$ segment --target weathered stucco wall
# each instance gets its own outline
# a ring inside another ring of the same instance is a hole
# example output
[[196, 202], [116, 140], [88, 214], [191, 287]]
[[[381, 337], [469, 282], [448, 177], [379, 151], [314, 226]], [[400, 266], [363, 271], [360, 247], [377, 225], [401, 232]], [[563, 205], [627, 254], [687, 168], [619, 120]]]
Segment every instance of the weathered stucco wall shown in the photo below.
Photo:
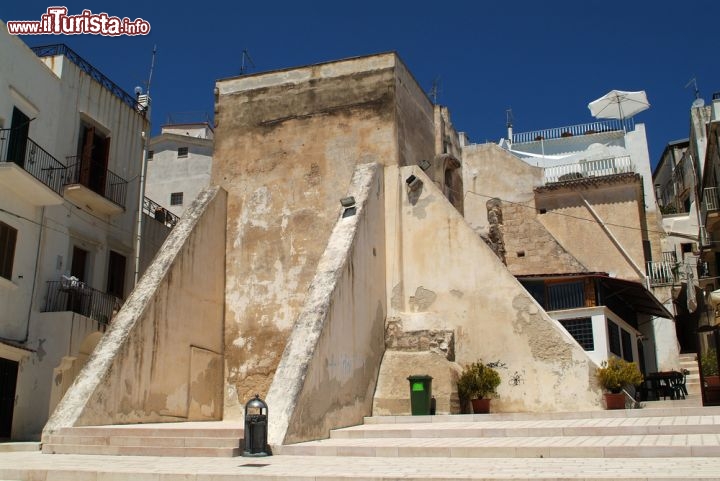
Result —
[[269, 431], [271, 444], [290, 443], [328, 437], [330, 429], [362, 423], [363, 416], [370, 415], [377, 376], [384, 349], [385, 295], [384, 201], [382, 168], [376, 164], [364, 164], [357, 167], [347, 194], [357, 201], [356, 215], [338, 217], [303, 306], [291, 335], [267, 397], [268, 404], [272, 410]]
[[356, 164], [374, 162], [385, 166], [432, 150], [432, 135], [424, 146], [423, 129], [432, 132], [432, 108], [412, 98], [421, 89], [413, 86], [395, 54], [384, 54], [225, 80], [217, 83], [215, 154], [212, 179], [228, 190], [228, 209], [226, 303], [226, 372], [225, 419], [241, 418], [243, 405], [255, 393], [266, 394], [288, 337], [305, 302], [307, 292], [336, 220], [340, 200], [346, 193]]
[[398, 58], [395, 70], [395, 82], [396, 122], [398, 149], [398, 165], [414, 165], [424, 159], [432, 162], [435, 154], [440, 153], [436, 151], [435, 140], [434, 108], [425, 93], [415, 80], [411, 73]]
[[499, 198], [505, 203], [511, 202], [526, 203], [533, 201], [533, 189], [542, 184], [543, 169], [529, 165], [495, 144], [471, 144], [463, 147], [462, 155], [463, 163], [463, 186], [468, 195], [464, 195], [464, 215], [469, 225], [478, 232], [482, 234], [487, 234], [489, 229], [486, 202], [492, 198]]
[[66, 426], [191, 420], [222, 419], [222, 376], [224, 280], [225, 268], [223, 257], [225, 241], [226, 195], [221, 189], [215, 187], [204, 190], [169, 236], [162, 251], [156, 258], [111, 324], [92, 356], [46, 425], [44, 434]]
[[523, 275], [550, 274], [585, 272], [589, 270], [567, 251], [538, 220], [533, 201], [527, 204], [509, 203], [501, 203], [502, 221], [506, 263], [511, 273], [516, 276]]
[[[538, 209], [545, 209], [546, 213], [536, 217], [564, 247], [571, 254], [591, 271], [612, 273], [622, 278], [633, 280], [644, 279], [643, 229], [645, 224], [641, 216], [639, 202], [642, 194], [640, 181], [634, 175], [632, 179], [619, 180], [610, 178], [605, 184], [601, 179], [599, 185], [578, 183], [570, 187], [560, 187], [538, 193], [535, 204]], [[606, 232], [583, 201], [583, 196], [605, 225], [612, 237]], [[613, 236], [622, 247], [621, 251], [613, 240]], [[632, 261], [622, 254], [623, 249]]]
[[[499, 361], [505, 366], [500, 371], [502, 382], [499, 388], [499, 398], [492, 404], [495, 411], [554, 411], [596, 409], [601, 407], [599, 390], [594, 381], [595, 366], [586, 354], [558, 322], [550, 319], [460, 215], [449, 205], [440, 192], [418, 168], [408, 167], [386, 169], [386, 197], [395, 196], [398, 215], [388, 223], [388, 284], [392, 287], [388, 316], [401, 317], [405, 331], [425, 329], [455, 330], [455, 360], [461, 364], [481, 359], [486, 362]], [[406, 377], [411, 374], [423, 374], [422, 364], [404, 365], [392, 374], [396, 385], [407, 385]], [[415, 191], [406, 190], [405, 181], [411, 174], [423, 179], [424, 185]], [[383, 392], [377, 392], [375, 397], [384, 397]]]

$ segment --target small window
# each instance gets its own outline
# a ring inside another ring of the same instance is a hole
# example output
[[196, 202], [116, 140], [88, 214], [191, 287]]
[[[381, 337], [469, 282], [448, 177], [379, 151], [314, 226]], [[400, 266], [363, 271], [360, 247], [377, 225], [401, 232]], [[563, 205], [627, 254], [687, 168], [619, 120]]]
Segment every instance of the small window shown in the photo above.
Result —
[[594, 341], [592, 324], [592, 320], [589, 316], [585, 318], [581, 318], [561, 320], [560, 322], [579, 344], [587, 351], [594, 351]]
[[147, 155], [147, 159], [150, 160], [152, 160], [154, 155], [154, 151], [153, 150], [149, 150]]
[[627, 330], [622, 329], [621, 334], [623, 354], [623, 359], [629, 362], [633, 362], [632, 339], [631, 335]]
[[11, 281], [17, 236], [17, 230], [10, 226], [0, 221], [0, 276], [10, 280]]
[[608, 333], [609, 348], [610, 352], [618, 356], [622, 356], [621, 344], [620, 335], [620, 331], [619, 326], [614, 322], [608, 319], [607, 323]]
[[178, 147], [178, 158], [183, 158], [188, 156], [188, 147]]
[[183, 192], [177, 192], [175, 193], [171, 193], [170, 201], [170, 205], [182, 205], [183, 203]]
[[684, 253], [691, 253], [692, 251], [692, 243], [681, 243], [681, 252]]

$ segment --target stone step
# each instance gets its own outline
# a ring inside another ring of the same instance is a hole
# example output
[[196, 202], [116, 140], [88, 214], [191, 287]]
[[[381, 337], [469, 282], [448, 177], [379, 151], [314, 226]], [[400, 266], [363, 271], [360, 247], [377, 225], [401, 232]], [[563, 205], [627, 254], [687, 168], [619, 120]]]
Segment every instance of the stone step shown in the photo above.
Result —
[[140, 446], [106, 445], [62, 444], [50, 444], [44, 443], [41, 450], [45, 454], [71, 454], [94, 455], [137, 456], [180, 457], [232, 457], [241, 455], [240, 447], [179, 447], [157, 446]]
[[703, 457], [720, 457], [720, 434], [692, 434], [684, 435], [575, 436], [476, 438], [382, 438], [360, 439], [331, 439], [277, 447], [274, 452], [281, 455], [324, 456], [416, 457], [489, 458], [501, 457], [512, 458], [604, 458]]
[[189, 422], [187, 423], [163, 423], [132, 425], [90, 426], [63, 428], [43, 438], [42, 452], [48, 454], [97, 454], [153, 456], [210, 456], [217, 457], [236, 456], [240, 454], [240, 445], [243, 439], [243, 428], [240, 423], [220, 422]]
[[330, 439], [409, 438], [462, 438], [580, 436], [670, 435], [681, 434], [720, 434], [720, 416], [671, 417], [623, 418], [610, 420], [594, 419], [539, 421], [498, 421], [459, 423], [454, 422], [425, 424], [385, 424], [363, 425], [330, 431]]
[[711, 406], [689, 405], [695, 399], [679, 400], [671, 406], [655, 401], [643, 402], [644, 409], [603, 410], [574, 412], [526, 413], [457, 414], [441, 415], [427, 415], [409, 416], [405, 415], [393, 416], [370, 416], [364, 418], [364, 424], [422, 423], [471, 422], [526, 420], [536, 421], [549, 420], [598, 419], [657, 417], [696, 416], [720, 416], [720, 406]]
[[154, 447], [210, 447], [214, 448], [237, 447], [241, 438], [235, 437], [200, 437], [196, 436], [178, 437], [174, 437], [164, 436], [160, 437], [135, 435], [131, 436], [90, 436], [68, 435], [53, 435], [48, 437], [44, 444], [54, 444], [110, 446], [134, 446], [141, 447], [145, 446]]
[[426, 457], [489, 458], [497, 457], [516, 458], [577, 458], [653, 458], [720, 457], [720, 407], [711, 408], [687, 406], [688, 400], [676, 400], [657, 408], [577, 413], [500, 413], [485, 415], [389, 416], [366, 418], [366, 424], [332, 431], [329, 439], [276, 447], [275, 454], [295, 456]]
[[39, 442], [2, 442], [0, 445], [0, 453], [17, 452], [28, 452], [39, 451], [41, 446]]
[[467, 458], [439, 459], [435, 457], [402, 458], [287, 456], [273, 456], [262, 458], [140, 458], [128, 456], [92, 456], [70, 455], [45, 456], [38, 453], [10, 453], [0, 456], [0, 479], [9, 480], [135, 481], [140, 480], [184, 481], [192, 480], [275, 481], [293, 480], [338, 481], [430, 481], [483, 481], [562, 480], [593, 481], [627, 480], [646, 481], [650, 479], [677, 480], [717, 480], [720, 472], [720, 458], [665, 457], [660, 458]]

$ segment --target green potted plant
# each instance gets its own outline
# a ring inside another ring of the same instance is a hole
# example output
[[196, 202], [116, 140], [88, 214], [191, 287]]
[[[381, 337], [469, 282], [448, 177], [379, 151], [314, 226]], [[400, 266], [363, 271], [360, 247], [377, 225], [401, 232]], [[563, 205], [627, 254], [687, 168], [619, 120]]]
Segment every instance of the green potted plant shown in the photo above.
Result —
[[458, 395], [463, 405], [466, 405], [468, 399], [472, 404], [474, 413], [489, 413], [490, 397], [498, 395], [496, 390], [501, 381], [499, 374], [495, 369], [486, 365], [479, 360], [465, 366], [457, 381]]
[[708, 386], [720, 386], [720, 378], [718, 370], [718, 364], [716, 349], [710, 348], [701, 355], [700, 362], [700, 366], [702, 373], [704, 383]]
[[626, 387], [640, 385], [643, 381], [643, 377], [636, 363], [626, 361], [616, 357], [612, 357], [607, 361], [603, 362], [601, 366], [596, 372], [597, 379], [602, 388], [608, 391], [604, 394], [607, 409], [625, 409], [625, 395], [622, 391]]

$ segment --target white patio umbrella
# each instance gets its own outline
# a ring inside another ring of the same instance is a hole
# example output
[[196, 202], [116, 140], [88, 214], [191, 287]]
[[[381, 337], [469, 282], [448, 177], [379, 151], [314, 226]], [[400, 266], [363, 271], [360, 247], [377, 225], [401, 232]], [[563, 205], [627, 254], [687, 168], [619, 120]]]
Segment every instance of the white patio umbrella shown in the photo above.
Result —
[[612, 90], [603, 96], [589, 103], [588, 107], [595, 118], [610, 119], [620, 119], [621, 121], [649, 108], [649, 103], [645, 91], [641, 91], [629, 92], [616, 90]]

